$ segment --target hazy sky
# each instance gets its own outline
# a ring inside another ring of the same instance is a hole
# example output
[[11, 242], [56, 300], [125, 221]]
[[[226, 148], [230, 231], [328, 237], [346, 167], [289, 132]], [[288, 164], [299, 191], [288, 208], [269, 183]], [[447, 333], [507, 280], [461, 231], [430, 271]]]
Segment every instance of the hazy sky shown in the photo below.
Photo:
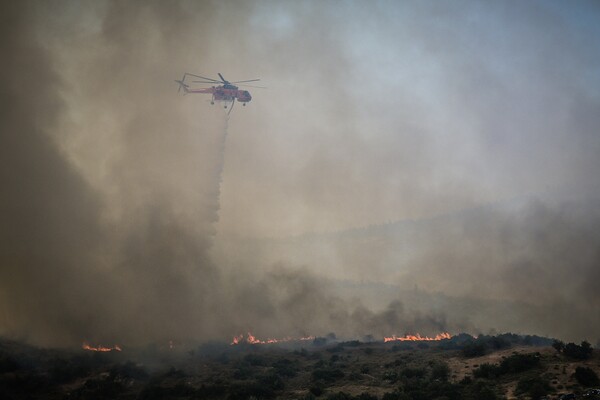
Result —
[[[267, 90], [251, 89], [254, 98], [249, 108], [236, 110], [231, 119], [223, 182], [219, 231], [244, 235], [275, 236], [314, 231], [330, 231], [400, 219], [428, 216], [574, 183], [586, 187], [597, 182], [599, 139], [596, 133], [599, 81], [599, 11], [595, 2], [495, 2], [256, 2], [186, 2], [170, 4], [73, 3], [43, 11], [38, 15], [45, 44], [58, 61], [67, 109], [64, 143], [92, 183], [105, 186], [97, 180], [118, 150], [113, 136], [98, 131], [119, 130], [126, 120], [159, 107], [164, 115], [176, 115], [202, 137], [216, 111], [207, 105], [205, 95], [173, 97], [174, 81], [186, 71], [213, 77], [220, 71], [230, 80], [261, 78]], [[124, 28], [118, 25], [120, 18], [128, 18]]]
[[[151, 340], [180, 336], [179, 326], [190, 326], [191, 334], [204, 338], [234, 333], [255, 317], [258, 325], [296, 332], [307, 330], [296, 320], [276, 321], [292, 308], [308, 323], [315, 314], [313, 329], [355, 332], [371, 324], [365, 314], [340, 324], [348, 308], [327, 297], [315, 278], [294, 272], [276, 272], [253, 286], [241, 278], [230, 279], [210, 256], [211, 245], [221, 237], [285, 237], [313, 232], [330, 232], [391, 221], [426, 218], [525, 196], [554, 201], [553, 206], [542, 205], [544, 221], [558, 214], [565, 220], [554, 237], [565, 248], [585, 249], [553, 267], [547, 285], [548, 294], [564, 281], [567, 266], [580, 265], [578, 283], [597, 276], [598, 256], [591, 250], [598, 243], [597, 216], [582, 219], [580, 209], [564, 208], [562, 200], [598, 198], [600, 162], [600, 8], [595, 1], [372, 1], [126, 1], [35, 1], [3, 5], [1, 35], [3, 57], [1, 107], [1, 237], [0, 332], [47, 342], [73, 342], [93, 331], [99, 337], [131, 340], [137, 332], [161, 332], [145, 338]], [[176, 82], [186, 71], [215, 78], [218, 71], [231, 81], [259, 78], [268, 89], [250, 89], [254, 99], [246, 107], [236, 106], [227, 122], [224, 110], [204, 95], [178, 96]], [[450, 256], [452, 267], [469, 276], [469, 266], [485, 264], [488, 254], [463, 248], [454, 255], [452, 246], [439, 246], [411, 265], [410, 274], [426, 262], [434, 277]], [[451, 276], [423, 281], [426, 288], [471, 296]], [[546, 262], [540, 255], [552, 241], [512, 252], [508, 260]], [[524, 231], [527, 243], [539, 236], [522, 226], [517, 213], [505, 213], [506, 232]], [[242, 294], [258, 294], [275, 281], [281, 291], [251, 303]], [[567, 305], [582, 287], [575, 284], [563, 293]], [[240, 318], [222, 321], [219, 315], [234, 312]], [[519, 289], [517, 298], [528, 302], [529, 291]], [[511, 293], [507, 278], [498, 298]], [[249, 258], [241, 277], [256, 267]], [[504, 271], [502, 262], [495, 261], [490, 269]], [[585, 309], [599, 309], [595, 296]], [[162, 322], [167, 315], [174, 320], [167, 330]], [[315, 312], [315, 299], [321, 299], [322, 313]], [[463, 237], [478, 237], [479, 227]], [[531, 226], [546, 226], [533, 217]], [[140, 318], [134, 329], [129, 324], [133, 318]], [[309, 301], [292, 304], [291, 297]]]

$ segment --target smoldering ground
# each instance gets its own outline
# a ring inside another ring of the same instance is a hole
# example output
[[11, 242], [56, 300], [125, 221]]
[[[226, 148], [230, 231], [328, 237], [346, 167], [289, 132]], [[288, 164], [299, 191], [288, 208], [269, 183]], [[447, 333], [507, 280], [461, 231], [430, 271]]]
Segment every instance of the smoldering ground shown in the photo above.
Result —
[[[478, 327], [449, 320], [440, 310], [415, 310], [395, 301], [381, 312], [369, 310], [359, 301], [340, 300], [321, 277], [323, 265], [277, 255], [269, 246], [239, 252], [239, 241], [225, 258], [211, 247], [228, 234], [264, 237], [337, 230], [393, 219], [422, 218], [568, 182], [597, 194], [598, 147], [595, 84], [584, 85], [599, 60], [563, 10], [531, 4], [485, 10], [466, 1], [469, 11], [427, 3], [402, 7], [384, 3], [366, 11], [362, 5], [267, 3], [60, 2], [53, 4], [25, 3], [3, 5], [2, 46], [2, 151], [0, 333], [46, 344], [78, 344], [83, 340], [128, 343], [174, 340], [221, 338], [250, 329], [263, 336], [321, 334], [333, 331], [343, 335], [385, 334]], [[565, 262], [548, 264], [543, 255], [548, 246], [529, 246], [536, 234], [526, 234], [527, 259], [535, 258], [535, 267], [553, 271], [539, 290], [552, 294], [568, 276], [571, 265], [579, 265], [580, 282], [594, 281], [597, 262], [589, 248], [597, 242], [596, 218], [582, 219], [575, 204], [544, 208], [543, 218], [526, 219], [539, 229], [557, 231], [547, 243], [581, 250], [561, 253]], [[184, 72], [218, 71], [244, 79], [269, 76], [282, 90], [270, 88], [268, 94], [253, 94], [254, 101], [225, 125], [224, 112], [196, 96], [176, 97], [174, 81]], [[480, 278], [466, 272], [488, 257], [477, 246], [463, 247], [465, 241], [487, 230], [485, 224], [456, 236], [455, 244], [427, 249], [408, 272], [430, 271], [420, 287], [462, 295], [459, 283], [437, 273], [447, 267], [477, 288]], [[347, 261], [325, 266], [341, 277], [387, 279], [372, 266]], [[497, 65], [477, 53], [489, 44], [505, 43], [499, 58], [520, 57], [520, 63]], [[472, 26], [481, 29], [490, 18], [496, 24], [511, 20], [511, 33], [484, 29], [482, 43], [472, 40]], [[524, 230], [517, 213], [507, 212], [499, 220], [510, 234]], [[574, 310], [580, 283], [561, 293], [563, 309]], [[347, 84], [351, 80], [373, 70], [378, 61], [383, 70], [364, 85]], [[515, 265], [520, 246], [497, 247]], [[514, 298], [535, 303], [529, 290], [514, 290]], [[566, 336], [583, 331], [581, 318], [577, 326], [556, 332]], [[419, 62], [418, 69], [399, 61], [409, 54]], [[563, 62], [552, 56], [557, 48], [569, 56]], [[513, 285], [496, 287], [504, 295], [513, 294]], [[557, 219], [565, 222], [548, 226], [535, 221]], [[353, 27], [352, 21], [368, 25], [368, 33]], [[277, 257], [287, 267], [270, 268]], [[592, 308], [597, 310], [597, 297], [588, 296]]]

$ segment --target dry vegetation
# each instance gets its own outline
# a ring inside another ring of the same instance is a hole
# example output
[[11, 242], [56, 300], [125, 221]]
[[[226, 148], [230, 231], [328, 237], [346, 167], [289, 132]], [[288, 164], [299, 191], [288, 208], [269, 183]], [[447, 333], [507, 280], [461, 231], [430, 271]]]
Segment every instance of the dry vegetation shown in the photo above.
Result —
[[600, 373], [600, 356], [596, 350], [586, 359], [574, 359], [552, 347], [548, 339], [507, 335], [474, 339], [467, 335], [461, 335], [452, 339], [434, 343], [372, 342], [321, 340], [314, 344], [262, 345], [246, 345], [232, 346], [222, 343], [205, 344], [192, 349], [149, 347], [121, 352], [97, 353], [80, 350], [43, 350], [8, 341], [0, 341], [0, 398], [5, 399], [110, 399], [358, 399], [362, 400], [427, 399], [558, 399], [562, 394], [574, 393], [578, 398], [595, 399], [594, 395], [584, 396], [592, 387], [598, 387], [597, 377]]

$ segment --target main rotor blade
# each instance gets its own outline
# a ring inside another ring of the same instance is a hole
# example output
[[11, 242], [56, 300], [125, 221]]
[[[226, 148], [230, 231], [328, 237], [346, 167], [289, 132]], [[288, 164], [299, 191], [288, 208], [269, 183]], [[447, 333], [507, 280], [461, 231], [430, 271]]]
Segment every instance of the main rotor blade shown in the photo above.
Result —
[[188, 75], [199, 78], [207, 80], [214, 82], [220, 83], [221, 81], [210, 78], [208, 78], [201, 76], [189, 73], [186, 72], [186, 75]]
[[222, 73], [218, 73], [219, 76], [224, 83], [228, 83], [221, 74]]
[[252, 85], [242, 84], [238, 86], [247, 87], [256, 88], [267, 89], [267, 87], [258, 86]]
[[251, 79], [253, 80], [249, 80], [239, 81], [231, 82], [232, 84], [239, 83], [249, 82], [260, 81], [260, 79]]
[[217, 83], [221, 84], [223, 82], [217, 81], [198, 81], [196, 80], [191, 82], [198, 83], [202, 83], [213, 84]]

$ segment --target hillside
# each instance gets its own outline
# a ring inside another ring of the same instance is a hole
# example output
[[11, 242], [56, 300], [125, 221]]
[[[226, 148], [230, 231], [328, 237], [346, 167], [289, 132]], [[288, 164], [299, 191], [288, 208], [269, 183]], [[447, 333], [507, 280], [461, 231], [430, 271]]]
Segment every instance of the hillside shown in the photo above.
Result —
[[533, 399], [543, 398], [556, 399], [565, 394], [572, 393], [582, 398], [593, 399], [593, 395], [583, 396], [593, 387], [598, 387], [597, 377], [600, 373], [600, 354], [596, 349], [585, 359], [576, 359], [549, 346], [551, 340], [533, 336], [507, 335], [473, 337], [459, 334], [451, 339], [431, 342], [366, 342], [354, 341], [338, 342], [333, 337], [317, 339], [310, 343], [288, 343], [284, 345], [262, 345], [214, 343], [200, 345], [193, 348], [152, 346], [101, 353], [82, 350], [45, 350], [9, 341], [0, 341], [0, 394], [3, 399], [109, 399], [359, 399], [363, 400], [426, 399]]

